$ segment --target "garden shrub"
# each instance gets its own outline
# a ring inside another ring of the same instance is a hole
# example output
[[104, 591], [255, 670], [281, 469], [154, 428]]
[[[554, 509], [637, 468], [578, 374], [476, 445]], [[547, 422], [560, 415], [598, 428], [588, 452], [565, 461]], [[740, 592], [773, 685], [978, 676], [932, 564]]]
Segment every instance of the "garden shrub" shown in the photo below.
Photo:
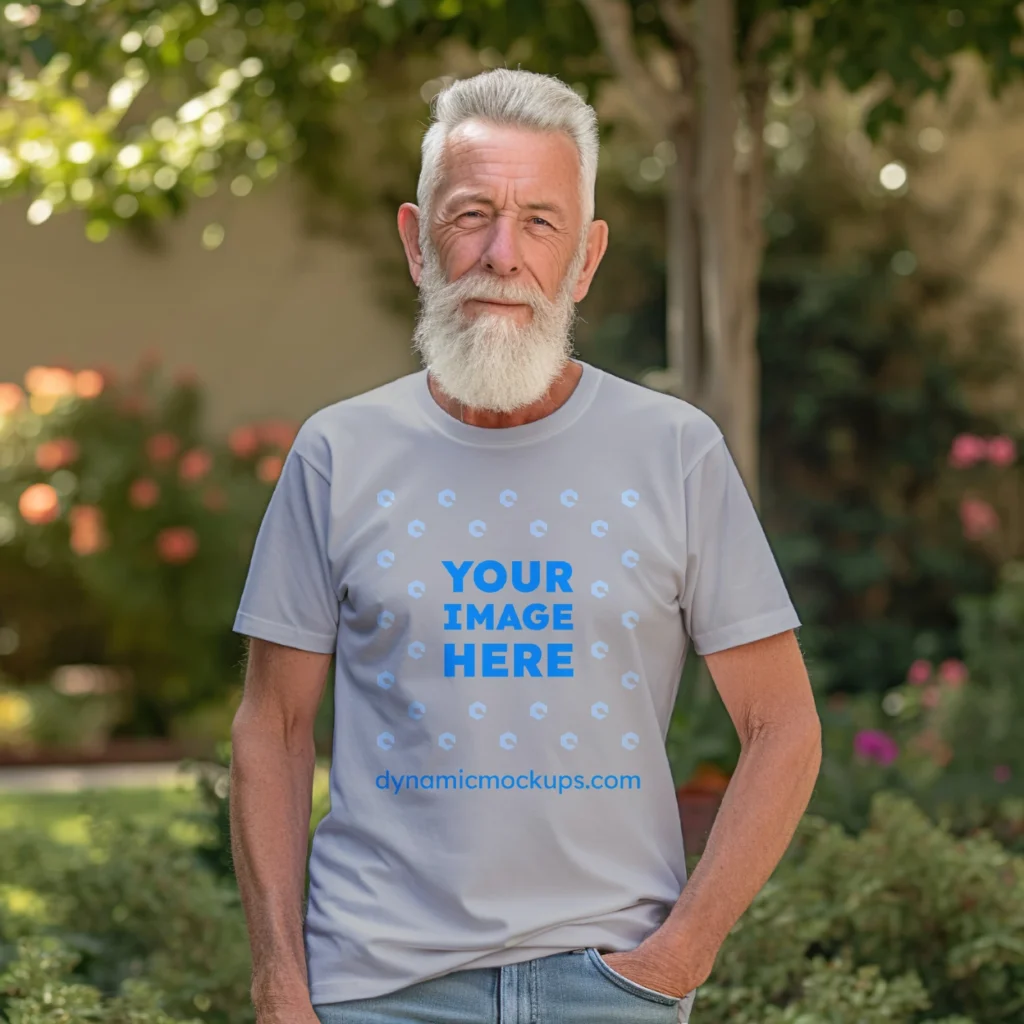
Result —
[[146, 980], [134, 978], [125, 979], [116, 995], [107, 996], [94, 986], [81, 983], [71, 972], [81, 958], [53, 936], [40, 936], [19, 940], [15, 957], [0, 977], [0, 1018], [12, 1024], [79, 1024], [86, 1021], [96, 1024], [195, 1024], [194, 1020], [172, 1017], [162, 1008], [165, 997]]
[[244, 641], [231, 628], [256, 532], [298, 425], [276, 419], [237, 428], [224, 438], [209, 435], [203, 424], [203, 390], [193, 378], [164, 382], [152, 361], [124, 380], [90, 368], [76, 373], [60, 367], [33, 367], [25, 376], [25, 390], [13, 382], [0, 382], [0, 632], [0, 677], [19, 685], [46, 680], [58, 667], [81, 664], [110, 666], [128, 678], [117, 734], [175, 736], [182, 740], [223, 738], [237, 690]]
[[124, 982], [142, 977], [166, 994], [166, 1011], [176, 1017], [198, 1017], [219, 1024], [245, 1024], [251, 1020], [250, 989], [251, 961], [243, 913], [236, 885], [226, 884], [201, 864], [192, 846], [200, 837], [177, 821], [143, 825], [128, 819], [102, 815], [69, 819], [58, 832], [64, 842], [43, 831], [21, 828], [0, 833], [0, 878], [17, 882], [0, 887], [0, 939], [9, 958], [17, 941], [37, 934], [58, 937], [69, 952], [80, 958], [75, 973], [82, 982], [112, 993]]
[[873, 800], [870, 826], [855, 837], [838, 825], [810, 815], [802, 821], [789, 853], [722, 946], [711, 977], [698, 996], [702, 1024], [741, 1024], [770, 1021], [816, 1022], [903, 1021], [908, 1022], [969, 1020], [977, 1024], [1024, 1019], [1024, 858], [1013, 855], [985, 833], [963, 839], [936, 825], [907, 798], [883, 792]]
[[[963, 839], [936, 825], [905, 796], [878, 794], [872, 805], [870, 825], [858, 836], [816, 816], [805, 816], [787, 856], [727, 939], [697, 1000], [700, 1024], [875, 1024], [993, 1024], [1024, 1019], [1024, 861], [984, 833]], [[131, 983], [144, 979], [160, 993], [159, 1013], [216, 1024], [251, 1024], [249, 946], [236, 885], [202, 865], [195, 845], [208, 838], [186, 819], [145, 827], [101, 815], [67, 820], [55, 832], [23, 827], [0, 834], [0, 967], [20, 978], [16, 1004], [6, 1010], [11, 1024], [48, 1020], [25, 977], [64, 993], [63, 985], [88, 985], [102, 993], [102, 1007], [87, 1019], [120, 1020], [116, 993], [135, 992]], [[60, 997], [96, 1007], [99, 996], [74, 988]], [[24, 943], [41, 937], [60, 941], [49, 948]]]

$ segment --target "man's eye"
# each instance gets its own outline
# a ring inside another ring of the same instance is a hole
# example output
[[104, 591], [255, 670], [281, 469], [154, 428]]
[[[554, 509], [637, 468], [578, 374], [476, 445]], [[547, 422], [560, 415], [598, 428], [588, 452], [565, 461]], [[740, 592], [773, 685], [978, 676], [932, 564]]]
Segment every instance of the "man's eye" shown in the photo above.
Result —
[[531, 219], [547, 226], [551, 226], [549, 222], [538, 216], [536, 216]]
[[470, 210], [466, 211], [459, 216], [464, 216], [482, 215], [481, 211], [477, 210]]

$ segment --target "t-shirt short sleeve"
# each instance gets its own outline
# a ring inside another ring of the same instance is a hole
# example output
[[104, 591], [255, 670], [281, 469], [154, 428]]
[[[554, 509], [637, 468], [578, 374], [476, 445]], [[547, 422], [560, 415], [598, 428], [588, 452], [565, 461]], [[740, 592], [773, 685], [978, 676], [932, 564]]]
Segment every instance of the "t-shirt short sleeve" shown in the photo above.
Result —
[[293, 448], [287, 458], [259, 528], [233, 631], [310, 652], [333, 653], [336, 647], [339, 616], [339, 600], [332, 579], [327, 543], [330, 512], [330, 492], [328, 480]]
[[680, 601], [685, 627], [697, 654], [705, 655], [780, 633], [800, 626], [800, 622], [754, 506], [723, 436], [719, 437], [686, 475], [684, 486], [686, 541], [683, 591]]

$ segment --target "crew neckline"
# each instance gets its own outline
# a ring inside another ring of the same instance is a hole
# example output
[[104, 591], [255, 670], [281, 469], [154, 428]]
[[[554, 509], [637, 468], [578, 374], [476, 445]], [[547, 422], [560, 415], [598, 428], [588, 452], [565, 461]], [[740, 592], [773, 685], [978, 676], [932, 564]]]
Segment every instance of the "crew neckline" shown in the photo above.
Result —
[[583, 368], [581, 375], [573, 391], [562, 405], [544, 417], [521, 425], [509, 427], [482, 427], [465, 423], [445, 411], [430, 393], [427, 368], [419, 371], [415, 389], [417, 399], [422, 411], [431, 424], [449, 437], [464, 444], [481, 447], [508, 447], [549, 438], [570, 426], [583, 414], [595, 396], [603, 374], [600, 369], [580, 359], [572, 359]]

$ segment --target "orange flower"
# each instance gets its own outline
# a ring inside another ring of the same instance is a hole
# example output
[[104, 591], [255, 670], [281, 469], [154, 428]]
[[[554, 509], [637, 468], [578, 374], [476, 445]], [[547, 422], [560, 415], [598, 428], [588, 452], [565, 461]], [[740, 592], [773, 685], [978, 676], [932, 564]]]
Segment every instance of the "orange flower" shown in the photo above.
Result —
[[80, 398], [89, 399], [97, 397], [102, 393], [105, 383], [103, 375], [97, 370], [88, 369], [78, 372], [75, 376], [75, 392]]
[[61, 438], [45, 442], [39, 445], [35, 452], [36, 465], [45, 472], [52, 472], [74, 461], [78, 458], [79, 448], [76, 442], [69, 438]]
[[182, 480], [188, 482], [193, 482], [203, 478], [211, 470], [213, 463], [212, 455], [202, 449], [197, 448], [189, 451], [183, 455], [179, 464], [179, 474]]
[[17, 384], [9, 382], [2, 382], [0, 385], [0, 416], [8, 415], [18, 410], [24, 402], [24, 392]]
[[26, 522], [35, 525], [39, 525], [51, 522], [59, 517], [59, 500], [56, 490], [49, 484], [40, 483], [29, 486], [21, 495], [18, 504], [19, 511]]
[[260, 445], [260, 439], [256, 429], [252, 426], [242, 426], [234, 429], [230, 434], [228, 442], [232, 452], [239, 458], [248, 458], [256, 454]]
[[269, 484], [276, 482], [280, 475], [283, 465], [283, 458], [279, 455], [267, 455], [260, 459], [257, 465], [256, 472], [257, 477], [263, 482]]
[[107, 545], [107, 538], [102, 511], [99, 507], [91, 505], [74, 506], [69, 513], [69, 520], [71, 525], [70, 546], [73, 552], [80, 556], [86, 556], [102, 550]]
[[36, 366], [29, 369], [25, 375], [25, 385], [27, 390], [34, 395], [58, 397], [75, 393], [75, 375], [69, 370], [63, 367], [50, 367]]
[[152, 507], [158, 502], [160, 495], [160, 489], [158, 484], [150, 478], [139, 478], [132, 482], [129, 491], [129, 501], [132, 506], [139, 509], [147, 509]]
[[170, 564], [182, 564], [192, 559], [198, 551], [198, 538], [194, 530], [189, 527], [169, 527], [159, 532], [156, 541], [157, 553], [161, 560]]
[[263, 443], [274, 446], [286, 452], [291, 446], [298, 431], [298, 425], [291, 421], [279, 419], [271, 419], [257, 425], [257, 431], [260, 438]]
[[178, 438], [173, 433], [163, 432], [151, 436], [146, 443], [146, 452], [151, 461], [158, 463], [169, 461], [177, 455], [180, 445]]

